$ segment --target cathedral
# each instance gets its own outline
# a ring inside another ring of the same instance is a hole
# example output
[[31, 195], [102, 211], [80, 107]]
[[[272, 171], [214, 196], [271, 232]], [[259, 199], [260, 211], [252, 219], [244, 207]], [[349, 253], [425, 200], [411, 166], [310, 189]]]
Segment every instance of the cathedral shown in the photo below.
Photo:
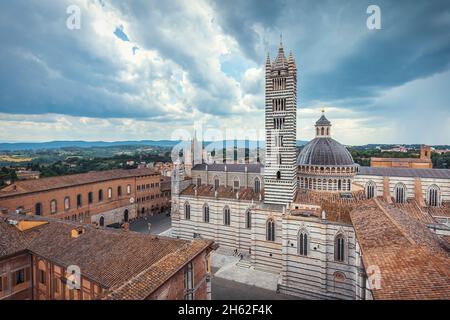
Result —
[[297, 82], [297, 66], [292, 52], [287, 59], [281, 43], [276, 58], [271, 61], [268, 55], [265, 67], [265, 125], [266, 135], [265, 164], [212, 163], [185, 164], [189, 171], [174, 170], [172, 178], [172, 221], [173, 235], [182, 239], [202, 238], [215, 240], [220, 246], [240, 253], [241, 259], [253, 268], [279, 275], [278, 288], [280, 292], [308, 299], [449, 299], [450, 279], [450, 170], [370, 167], [363, 167], [356, 164], [347, 148], [332, 138], [332, 124], [323, 111], [315, 126], [315, 137], [296, 156]]

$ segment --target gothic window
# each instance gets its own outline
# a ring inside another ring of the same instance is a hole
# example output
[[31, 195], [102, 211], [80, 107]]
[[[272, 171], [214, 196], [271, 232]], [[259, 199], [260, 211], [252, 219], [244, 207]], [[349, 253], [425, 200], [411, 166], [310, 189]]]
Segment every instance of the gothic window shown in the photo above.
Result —
[[366, 189], [366, 195], [368, 199], [371, 199], [375, 197], [375, 194], [376, 186], [374, 182], [371, 181], [367, 184]]
[[64, 202], [64, 208], [65, 210], [69, 210], [70, 208], [70, 197], [65, 197]]
[[324, 127], [322, 127], [321, 130], [321, 134], [323, 137], [324, 133]]
[[281, 172], [279, 171], [277, 171], [276, 175], [276, 179], [279, 180], [281, 179]]
[[439, 206], [440, 204], [440, 190], [438, 186], [437, 185], [433, 185], [429, 187], [428, 194], [428, 205], [431, 206]]
[[269, 219], [266, 224], [266, 237], [267, 241], [275, 241], [275, 223], [273, 219]]
[[345, 239], [343, 235], [341, 234], [340, 234], [336, 236], [335, 241], [334, 251], [335, 261], [342, 262], [345, 260]]
[[316, 134], [318, 137], [320, 130], [319, 128], [316, 128]]
[[184, 205], [184, 212], [185, 218], [186, 220], [190, 220], [190, 205], [187, 201]]
[[218, 177], [215, 177], [214, 182], [215, 191], [216, 190], [218, 190], [220, 185], [220, 181]]
[[327, 128], [326, 131], [326, 135], [329, 135], [329, 128]]
[[255, 178], [254, 183], [254, 189], [255, 193], [259, 193], [261, 190], [260, 186], [260, 182], [259, 178]]
[[251, 212], [252, 211], [248, 210], [246, 212], [246, 227], [247, 229], [251, 229]]
[[306, 256], [308, 255], [308, 236], [306, 232], [307, 231], [300, 231], [298, 237], [298, 251], [299, 255]]
[[205, 223], [209, 223], [209, 207], [206, 203], [203, 208], [203, 220]]
[[398, 183], [395, 187], [394, 192], [395, 190], [395, 199], [396, 203], [405, 203], [406, 201], [406, 186], [402, 183]]
[[225, 207], [224, 210], [223, 217], [223, 221], [224, 225], [229, 226], [230, 224], [230, 211], [229, 207]]
[[240, 183], [238, 178], [236, 178], [238, 177], [234, 178], [233, 185], [233, 189], [235, 192], [239, 190], [240, 186]]
[[57, 202], [56, 200], [52, 200], [50, 203], [50, 212], [51, 214], [55, 214], [57, 211]]

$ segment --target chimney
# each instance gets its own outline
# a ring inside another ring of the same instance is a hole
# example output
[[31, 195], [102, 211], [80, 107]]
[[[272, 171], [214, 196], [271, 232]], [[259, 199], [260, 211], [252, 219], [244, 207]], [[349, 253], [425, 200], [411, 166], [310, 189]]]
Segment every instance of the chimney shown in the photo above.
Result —
[[71, 238], [77, 238], [83, 234], [84, 234], [85, 230], [85, 229], [81, 227], [78, 227], [71, 230]]

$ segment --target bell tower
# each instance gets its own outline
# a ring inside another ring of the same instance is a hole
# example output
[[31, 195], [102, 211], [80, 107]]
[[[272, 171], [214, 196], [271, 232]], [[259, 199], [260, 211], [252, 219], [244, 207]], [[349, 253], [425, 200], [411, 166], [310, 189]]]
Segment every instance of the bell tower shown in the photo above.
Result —
[[291, 51], [287, 60], [284, 51], [281, 39], [277, 56], [273, 62], [271, 62], [268, 54], [265, 69], [266, 70], [265, 79], [265, 120], [266, 142], [266, 152], [264, 173], [265, 185], [265, 203], [286, 205], [292, 202], [295, 196], [297, 183], [296, 178], [296, 122], [297, 100], [297, 70], [295, 61]]

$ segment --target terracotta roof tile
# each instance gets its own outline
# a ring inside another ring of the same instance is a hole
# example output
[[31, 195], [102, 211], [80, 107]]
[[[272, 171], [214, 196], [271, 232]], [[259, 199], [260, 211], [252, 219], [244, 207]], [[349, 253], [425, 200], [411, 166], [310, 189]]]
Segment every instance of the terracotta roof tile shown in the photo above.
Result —
[[366, 269], [372, 266], [378, 266], [381, 273], [381, 279], [380, 288], [374, 288], [372, 292], [375, 299], [450, 299], [450, 263], [449, 254], [446, 247], [442, 245], [441, 240], [416, 219], [412, 216], [392, 206], [382, 203], [378, 200], [373, 200], [353, 210], [350, 214], [362, 252], [363, 263]]
[[149, 175], [159, 175], [154, 170], [146, 168], [140, 169], [129, 169], [131, 170], [120, 169], [101, 171], [54, 177], [44, 178], [32, 180], [19, 181], [7, 187], [0, 190], [0, 197], [15, 195], [61, 188], [98, 182], [131, 177]]

